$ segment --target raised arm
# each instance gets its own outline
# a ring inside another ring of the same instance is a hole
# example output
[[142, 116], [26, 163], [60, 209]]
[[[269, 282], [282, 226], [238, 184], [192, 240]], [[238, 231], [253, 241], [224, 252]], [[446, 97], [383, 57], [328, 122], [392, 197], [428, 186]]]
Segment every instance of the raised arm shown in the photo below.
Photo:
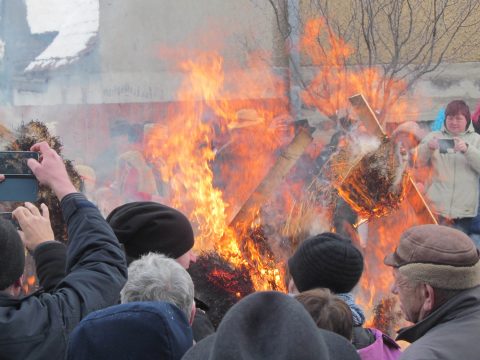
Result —
[[66, 269], [66, 275], [60, 282], [52, 294], [44, 294], [42, 300], [46, 302], [55, 302], [60, 310], [66, 331], [70, 332], [77, 323], [90, 312], [102, 308], [115, 304], [119, 298], [119, 293], [126, 280], [127, 271], [125, 257], [113, 232], [96, 207], [82, 194], [77, 192], [69, 178], [62, 159], [46, 142], [33, 145], [32, 150], [40, 152], [40, 161], [29, 159], [28, 164], [41, 184], [51, 187], [61, 202], [62, 212], [67, 225], [69, 243], [67, 248]]

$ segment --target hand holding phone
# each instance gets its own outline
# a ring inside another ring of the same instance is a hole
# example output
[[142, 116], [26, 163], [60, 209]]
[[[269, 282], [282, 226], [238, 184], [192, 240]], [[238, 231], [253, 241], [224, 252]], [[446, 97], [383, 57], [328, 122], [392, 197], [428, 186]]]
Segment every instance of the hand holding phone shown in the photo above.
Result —
[[455, 145], [454, 150], [460, 152], [464, 154], [466, 152], [468, 148], [468, 144], [463, 140], [461, 138], [455, 137], [454, 139], [454, 143]]
[[55, 193], [60, 202], [64, 196], [71, 193], [77, 192], [69, 177], [63, 160], [54, 149], [50, 148], [49, 144], [45, 141], [32, 145], [31, 150], [40, 153], [40, 158], [37, 160], [32, 158], [28, 160], [28, 166], [41, 184], [49, 186]]
[[0, 201], [36, 201], [38, 197], [38, 182], [27, 164], [29, 159], [38, 159], [38, 153], [30, 151], [4, 151], [0, 153], [0, 174], [2, 174], [0, 178]]
[[433, 137], [433, 138], [429, 140], [428, 145], [429, 149], [433, 151], [438, 149], [439, 147], [439, 141], [437, 137]]
[[438, 139], [439, 151], [442, 154], [448, 153], [451, 148], [452, 153], [455, 147], [455, 143], [454, 139]]

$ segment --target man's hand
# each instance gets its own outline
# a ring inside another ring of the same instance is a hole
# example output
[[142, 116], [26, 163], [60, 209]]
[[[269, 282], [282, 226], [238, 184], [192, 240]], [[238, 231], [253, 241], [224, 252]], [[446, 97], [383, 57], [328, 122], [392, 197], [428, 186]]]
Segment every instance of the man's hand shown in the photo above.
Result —
[[42, 142], [36, 144], [31, 147], [31, 151], [36, 151], [40, 153], [39, 161], [29, 158], [27, 163], [31, 170], [41, 184], [49, 186], [53, 190], [60, 201], [61, 201], [64, 196], [71, 193], [77, 192], [68, 175], [62, 158], [52, 149], [50, 147], [47, 142]]
[[455, 145], [454, 150], [457, 152], [465, 153], [466, 152], [468, 148], [468, 144], [460, 138], [456, 137], [454, 139]]
[[50, 223], [49, 212], [48, 208], [45, 204], [41, 204], [42, 213], [40, 213], [39, 209], [31, 203], [26, 202], [24, 207], [22, 206], [15, 209], [12, 214], [18, 222], [20, 226], [19, 234], [28, 250], [33, 252], [37, 246], [44, 242], [54, 240], [54, 234]]

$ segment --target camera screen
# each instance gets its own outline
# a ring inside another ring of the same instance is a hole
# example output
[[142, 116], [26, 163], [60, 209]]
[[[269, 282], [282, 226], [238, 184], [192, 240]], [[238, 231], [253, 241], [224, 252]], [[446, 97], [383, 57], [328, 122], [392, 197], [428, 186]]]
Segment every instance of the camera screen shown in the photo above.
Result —
[[448, 149], [453, 149], [455, 145], [454, 140], [452, 139], [440, 139], [438, 140], [439, 146], [439, 152], [442, 153], [447, 153], [448, 151]]
[[27, 164], [27, 160], [30, 158], [38, 159], [38, 152], [22, 151], [7, 151], [5, 152], [0, 152], [0, 174], [11, 175], [32, 175], [31, 171]]

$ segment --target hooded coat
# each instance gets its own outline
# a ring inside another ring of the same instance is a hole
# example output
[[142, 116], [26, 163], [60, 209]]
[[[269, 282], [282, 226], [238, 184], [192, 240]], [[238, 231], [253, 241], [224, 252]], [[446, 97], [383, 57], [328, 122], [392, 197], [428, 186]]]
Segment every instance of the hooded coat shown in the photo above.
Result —
[[[442, 130], [429, 133], [422, 141], [418, 148], [418, 160], [421, 166], [431, 164], [433, 171], [431, 182], [427, 187], [426, 195], [434, 207], [434, 211], [441, 216], [452, 219], [463, 218], [472, 218], [477, 215], [479, 198], [479, 189], [478, 185], [480, 176], [480, 136], [474, 130], [472, 123], [470, 123], [466, 131], [456, 136], [452, 135], [444, 126]], [[440, 153], [439, 149], [431, 151], [428, 146], [428, 142], [434, 137], [441, 139], [452, 139], [457, 136], [468, 144], [468, 150], [464, 153], [451, 151], [444, 153]]]
[[271, 291], [267, 292], [257, 292], [249, 295], [241, 300], [230, 309], [222, 320], [216, 332], [200, 341], [185, 354], [182, 360], [271, 360], [315, 360], [319, 359], [340, 360], [360, 360], [355, 348], [343, 337], [332, 332], [318, 328], [310, 315], [298, 301], [282, 293]]

